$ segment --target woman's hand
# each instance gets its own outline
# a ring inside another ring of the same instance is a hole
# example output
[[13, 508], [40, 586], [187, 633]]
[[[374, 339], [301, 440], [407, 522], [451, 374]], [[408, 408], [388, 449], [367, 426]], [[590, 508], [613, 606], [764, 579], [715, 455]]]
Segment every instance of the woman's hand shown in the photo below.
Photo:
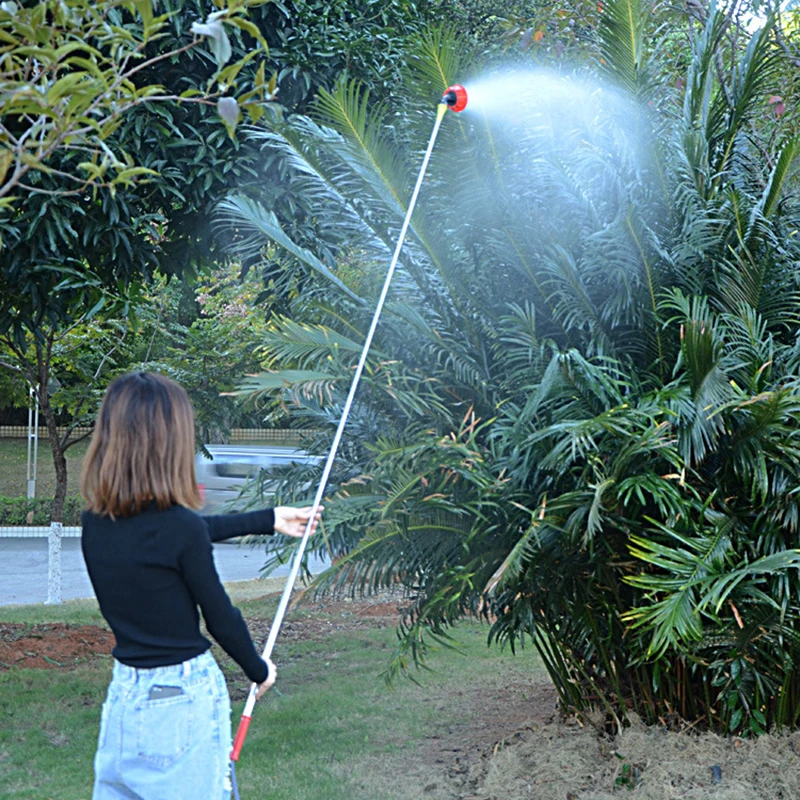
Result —
[[[274, 526], [275, 531], [293, 537], [303, 537], [313, 507], [309, 506], [304, 508], [284, 507], [274, 507], [274, 513], [275, 517]], [[312, 527], [311, 534], [313, 534], [320, 519], [324, 507], [319, 507]]]
[[275, 682], [277, 677], [276, 668], [273, 662], [270, 659], [266, 658], [264, 660], [268, 668], [268, 675], [265, 681], [257, 686], [256, 698], [257, 700], [261, 698]]

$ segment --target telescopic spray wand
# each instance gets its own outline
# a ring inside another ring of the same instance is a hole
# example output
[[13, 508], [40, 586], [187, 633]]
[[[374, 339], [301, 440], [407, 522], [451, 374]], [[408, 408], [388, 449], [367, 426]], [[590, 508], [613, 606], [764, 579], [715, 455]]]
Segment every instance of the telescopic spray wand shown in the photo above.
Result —
[[[397, 264], [431, 154], [443, 117], [448, 109], [459, 112], [467, 106], [467, 92], [463, 86], [456, 84], [447, 89], [438, 106], [436, 119], [393, 255], [351, 385], [314, 500], [308, 524], [294, 556], [291, 569], [263, 651], [263, 658], [270, 658], [285, 614], [315, 517], [320, 507], [327, 484], [359, 382]], [[253, 683], [251, 687], [234, 741], [231, 757], [232, 762], [238, 761], [247, 734], [256, 700], [257, 684]]]

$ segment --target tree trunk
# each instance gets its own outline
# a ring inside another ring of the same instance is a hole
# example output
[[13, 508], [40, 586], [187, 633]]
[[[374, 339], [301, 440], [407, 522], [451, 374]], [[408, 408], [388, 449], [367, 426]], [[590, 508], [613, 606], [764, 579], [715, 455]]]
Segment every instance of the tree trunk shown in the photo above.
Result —
[[49, 398], [45, 384], [43, 390], [40, 390], [40, 413], [44, 419], [48, 437], [48, 441], [51, 449], [56, 476], [56, 486], [53, 505], [52, 521], [63, 522], [63, 512], [67, 489], [67, 464], [65, 454], [58, 435], [55, 415], [49, 402]]
[[63, 522], [63, 513], [67, 489], [67, 465], [63, 443], [59, 438], [55, 413], [50, 402], [48, 385], [50, 378], [50, 368], [51, 356], [55, 335], [51, 332], [46, 341], [46, 345], [36, 344], [38, 374], [38, 400], [40, 412], [46, 426], [49, 444], [51, 449], [56, 476], [56, 484], [51, 521], [56, 522]]

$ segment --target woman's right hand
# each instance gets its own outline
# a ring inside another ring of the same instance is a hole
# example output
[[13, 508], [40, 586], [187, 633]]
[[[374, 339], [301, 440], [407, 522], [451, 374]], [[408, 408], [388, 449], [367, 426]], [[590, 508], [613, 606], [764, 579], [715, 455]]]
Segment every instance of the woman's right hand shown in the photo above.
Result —
[[274, 684], [276, 679], [276, 668], [273, 662], [269, 658], [265, 658], [264, 660], [268, 668], [268, 675], [265, 681], [257, 686], [256, 699], [260, 699]]

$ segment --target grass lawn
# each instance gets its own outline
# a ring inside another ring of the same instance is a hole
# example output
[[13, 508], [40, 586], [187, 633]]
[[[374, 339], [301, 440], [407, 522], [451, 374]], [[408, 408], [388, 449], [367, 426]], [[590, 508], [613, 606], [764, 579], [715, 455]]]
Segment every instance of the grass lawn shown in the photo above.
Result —
[[[646, 729], [635, 721], [613, 738], [602, 730], [602, 713], [592, 724], [557, 712], [554, 691], [530, 648], [515, 655], [486, 647], [486, 628], [470, 622], [455, 630], [465, 655], [443, 649], [429, 661], [435, 671], [418, 673], [419, 685], [402, 679], [389, 690], [379, 676], [396, 641], [392, 618], [373, 613], [381, 604], [324, 602], [295, 609], [287, 619], [274, 654], [279, 673], [277, 686], [258, 704], [237, 771], [243, 800], [616, 800], [629, 795], [640, 800], [797, 800], [800, 796], [800, 732], [765, 735], [752, 740], [657, 726]], [[101, 708], [111, 669], [110, 657], [94, 657], [71, 669], [24, 669], [0, 663], [0, 800], [89, 800], [92, 782], [92, 764]], [[0, 649], [17, 633], [36, 635], [41, 623], [102, 624], [94, 602], [76, 601], [59, 606], [0, 607]], [[258, 642], [263, 642], [278, 599], [258, 595], [270, 586], [253, 582], [230, 587]], [[234, 703], [234, 727], [238, 721], [249, 685], [239, 670], [217, 651]], [[43, 653], [39, 640], [17, 638], [27, 657]], [[59, 633], [50, 627], [49, 642]]]
[[[22, 438], [0, 438], [0, 495], [9, 497], [26, 496], [27, 440]], [[51, 451], [47, 440], [39, 438], [36, 496], [44, 498], [54, 497], [56, 483]], [[67, 496], [77, 496], [79, 492], [81, 462], [88, 447], [88, 440], [76, 444], [67, 451], [68, 487]]]
[[[431, 744], [450, 734], [457, 750], [459, 728], [475, 710], [460, 701], [464, 696], [542, 680], [542, 672], [531, 649], [516, 656], [486, 647], [486, 628], [470, 623], [457, 631], [466, 656], [447, 650], [435, 654], [430, 663], [435, 671], [418, 674], [419, 685], [402, 679], [390, 690], [380, 676], [396, 640], [392, 623], [359, 619], [345, 603], [301, 609], [291, 614], [273, 655], [279, 670], [277, 688], [258, 704], [237, 771], [240, 790], [244, 800], [405, 800], [445, 797], [446, 767], [436, 764]], [[103, 698], [110, 675], [111, 658], [101, 658], [72, 669], [8, 669], [0, 673], [0, 792], [2, 800], [88, 799], [91, 793], [93, 756]], [[22, 623], [65, 622], [100, 625], [95, 603], [81, 601], [57, 607], [37, 606], [0, 608], [0, 621]], [[245, 593], [238, 602], [258, 637], [274, 613], [277, 597], [247, 600]], [[234, 700], [234, 727], [238, 722], [248, 684], [242, 673], [217, 651]]]

